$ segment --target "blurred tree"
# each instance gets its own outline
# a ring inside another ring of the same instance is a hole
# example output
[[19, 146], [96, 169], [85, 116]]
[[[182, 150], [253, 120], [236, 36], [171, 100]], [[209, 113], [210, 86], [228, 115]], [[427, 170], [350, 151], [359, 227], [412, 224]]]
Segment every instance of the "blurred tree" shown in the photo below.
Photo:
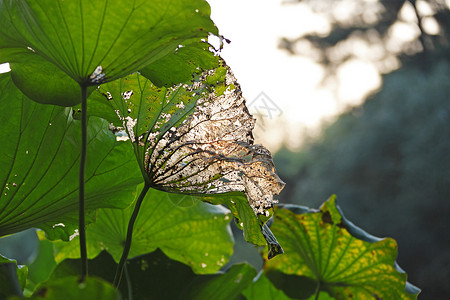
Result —
[[294, 0], [285, 2], [288, 6], [298, 2], [306, 4], [316, 13], [326, 17], [332, 25], [329, 33], [325, 35], [315, 34], [305, 35], [294, 39], [282, 38], [279, 47], [288, 51], [292, 54], [309, 56], [327, 67], [329, 74], [334, 74], [336, 68], [344, 62], [352, 58], [364, 58], [375, 62], [381, 72], [387, 72], [392, 71], [392, 67], [399, 64], [393, 63], [393, 59], [402, 59], [420, 53], [425, 56], [430, 52], [447, 45], [450, 40], [450, 14], [448, 1], [442, 0], [384, 0], [372, 1], [350, 0]]

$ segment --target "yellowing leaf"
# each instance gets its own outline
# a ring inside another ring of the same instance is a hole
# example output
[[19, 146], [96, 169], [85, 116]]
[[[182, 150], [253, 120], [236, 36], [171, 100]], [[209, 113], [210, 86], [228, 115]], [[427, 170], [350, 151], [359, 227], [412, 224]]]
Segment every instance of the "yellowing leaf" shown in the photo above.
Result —
[[[255, 121], [248, 111], [238, 83], [230, 69], [224, 62], [220, 61], [219, 67], [203, 72], [194, 72], [192, 81], [167, 88], [153, 85], [149, 80], [138, 74], [133, 74], [119, 80], [102, 85], [90, 98], [91, 103], [96, 103], [98, 107], [112, 107], [123, 122], [123, 127], [114, 130], [125, 129], [134, 147], [136, 156], [146, 183], [150, 187], [168, 192], [207, 196], [201, 200], [216, 204], [226, 204], [231, 210], [245, 225], [252, 224], [252, 229], [244, 228], [244, 234], [247, 240], [253, 243], [265, 245], [265, 239], [271, 250], [270, 256], [282, 253], [282, 249], [268, 228], [264, 224], [271, 215], [275, 195], [279, 194], [284, 185], [276, 173], [270, 152], [261, 145], [254, 145], [252, 133]], [[252, 213], [252, 217], [247, 214], [240, 197], [236, 192], [245, 194], [247, 198], [245, 203]], [[100, 112], [112, 123], [117, 124], [117, 119], [109, 113]], [[233, 196], [215, 197], [225, 193]], [[101, 114], [91, 110], [91, 114]]]
[[196, 194], [213, 194], [237, 191], [244, 192], [255, 214], [269, 215], [269, 210], [275, 202], [273, 196], [279, 194], [285, 184], [276, 175], [270, 152], [262, 146], [253, 144], [252, 130], [255, 122], [247, 109], [238, 84], [230, 68], [224, 65], [215, 69], [203, 72], [189, 84], [181, 84], [171, 88], [158, 88], [142, 76], [135, 74], [124, 79], [101, 87], [101, 91], [109, 100], [114, 102], [134, 147], [147, 184], [154, 188], [170, 192]]
[[407, 285], [405, 273], [399, 271], [395, 266], [395, 261], [397, 254], [397, 244], [393, 239], [387, 238], [372, 242], [364, 241], [353, 236], [347, 229], [355, 230], [355, 226], [343, 218], [335, 203], [335, 199], [331, 198], [322, 206], [320, 211], [300, 214], [296, 214], [287, 209], [277, 210], [272, 230], [283, 245], [286, 254], [267, 262], [265, 266], [266, 271], [273, 269], [289, 274], [308, 277], [316, 280], [320, 289], [326, 291], [337, 299], [416, 299], [419, 289], [412, 289], [409, 283], [407, 288], [415, 294], [407, 293], [405, 289]]

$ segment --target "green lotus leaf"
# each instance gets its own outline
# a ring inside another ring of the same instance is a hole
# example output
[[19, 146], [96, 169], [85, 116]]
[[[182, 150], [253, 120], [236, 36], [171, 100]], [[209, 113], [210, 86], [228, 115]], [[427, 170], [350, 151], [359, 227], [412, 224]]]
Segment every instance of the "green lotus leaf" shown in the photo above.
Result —
[[[11, 74], [12, 79], [16, 86], [29, 98], [36, 102], [46, 104], [51, 104], [63, 106], [73, 106], [79, 103], [81, 98], [81, 90], [79, 85], [53, 64], [46, 60], [42, 56], [32, 53], [28, 54], [16, 55], [10, 60]], [[87, 92], [91, 93], [94, 88], [90, 87]]]
[[216, 299], [220, 300], [237, 299], [242, 291], [252, 283], [252, 281], [256, 275], [256, 272], [249, 264], [235, 264], [223, 274], [212, 275], [210, 278], [205, 277], [203, 278], [198, 278], [186, 294], [187, 298], [199, 300], [206, 299]]
[[[33, 227], [45, 228], [52, 237], [69, 239], [78, 225], [77, 211], [78, 207], [78, 173], [80, 141], [80, 127], [78, 121], [73, 120], [70, 109], [61, 107], [38, 104], [30, 100], [20, 92], [12, 82], [9, 73], [0, 74], [0, 119], [4, 120], [0, 138], [3, 142], [0, 152], [0, 180], [1, 184], [0, 205], [0, 236], [6, 235]], [[86, 184], [86, 201], [88, 217], [92, 218], [93, 210], [100, 207], [113, 207], [122, 208], [128, 206], [132, 200], [128, 197], [142, 180], [132, 152], [130, 144], [116, 141], [116, 137], [110, 132], [108, 122], [92, 116], [89, 121], [88, 130], [88, 147], [89, 151]]]
[[140, 74], [149, 79], [154, 84], [157, 86], [165, 86], [169, 87], [181, 83], [185, 83], [191, 81], [193, 77], [193, 74], [198, 74], [205, 70], [216, 68], [219, 64], [219, 57], [209, 50], [210, 46], [208, 43], [200, 41], [195, 41], [177, 49], [176, 51], [139, 70]]
[[264, 274], [260, 274], [257, 280], [243, 291], [242, 293], [246, 298], [248, 300], [256, 300], [260, 299], [275, 300], [288, 300], [292, 299], [287, 296], [283, 291], [276, 288]]
[[17, 265], [17, 262], [0, 255], [0, 299], [5, 299], [11, 296], [15, 295], [22, 296], [22, 291], [25, 287], [28, 270], [26, 266], [21, 265]]
[[313, 279], [308, 277], [302, 276], [292, 275], [286, 274], [276, 269], [266, 269], [263, 274], [268, 278], [271, 283], [276, 289], [281, 290], [285, 293], [285, 295], [293, 299], [312, 300], [323, 300], [336, 299], [330, 296], [327, 292], [318, 290], [317, 282]]
[[0, 3], [0, 50], [13, 48], [28, 49], [30, 53], [36, 53], [56, 66], [78, 83], [84, 85], [91, 85], [114, 80], [146, 66], [172, 52], [179, 46], [195, 38], [206, 38], [209, 33], [217, 34], [217, 29], [209, 17], [210, 7], [206, 1], [176, 0], [169, 3], [163, 0], [136, 0], [132, 1], [106, 0], [101, 1], [75, 0], [66, 1], [42, 0], [32, 1], [20, 0], [18, 1], [4, 1]]
[[[196, 274], [186, 265], [170, 259], [158, 249], [152, 253], [130, 259], [127, 263], [128, 281], [123, 280], [119, 286], [119, 290], [130, 299], [132, 297], [136, 299], [213, 299], [222, 300], [235, 299], [252, 281], [256, 274], [255, 270], [250, 266], [246, 264], [233, 265], [229, 270], [215, 274]], [[111, 282], [117, 265], [107, 252], [102, 252], [99, 256], [89, 261], [90, 273]], [[66, 259], [58, 265], [51, 276], [53, 278], [75, 275], [79, 272], [80, 260]]]
[[[106, 281], [96, 277], [88, 277], [81, 283], [78, 276], [66, 276], [48, 280], [48, 281], [39, 285], [33, 295], [25, 299], [38, 300], [42, 299], [55, 300], [63, 299], [68, 300], [91, 299], [114, 300], [118, 300], [122, 299], [120, 292], [115, 289], [112, 284], [111, 284]], [[8, 300], [17, 300], [24, 299], [23, 297], [12, 297]]]
[[[232, 192], [231, 193], [217, 194], [200, 197], [201, 200], [218, 205], [222, 204], [228, 207], [234, 215], [236, 226], [243, 230], [244, 239], [250, 243], [261, 246], [268, 245], [268, 257], [271, 258], [279, 254], [283, 253], [283, 250], [273, 234], [265, 223], [267, 220], [261, 215], [256, 215], [252, 209], [248, 204], [248, 201], [243, 192]], [[274, 214], [270, 209], [270, 215]]]
[[[187, 264], [197, 273], [212, 273], [217, 271], [227, 263], [233, 251], [234, 241], [229, 226], [231, 219], [229, 211], [220, 206], [216, 206], [201, 202], [195, 196], [171, 194], [151, 189], [147, 194], [140, 209], [133, 231], [133, 241], [129, 257], [133, 257], [152, 252], [158, 247], [170, 258]], [[90, 225], [87, 230], [88, 256], [92, 258], [96, 257], [102, 249], [106, 250], [119, 262], [126, 237], [128, 222], [135, 206], [133, 205], [124, 210], [112, 209], [100, 209], [97, 214], [96, 222]], [[66, 258], [79, 258], [77, 238], [70, 243], [60, 242], [56, 244], [56, 258], [58, 262]], [[183, 206], [178, 205], [173, 202], [184, 202]]]
[[41, 239], [40, 234], [42, 237], [45, 235], [43, 231], [38, 230], [39, 243], [37, 249], [37, 254], [33, 262], [28, 265], [28, 276], [26, 282], [26, 289], [30, 291], [34, 291], [37, 284], [41, 283], [46, 281], [49, 277], [56, 265], [54, 257], [54, 252], [53, 243], [45, 238]]
[[300, 214], [296, 214], [287, 209], [280, 209], [276, 212], [272, 230], [282, 243], [287, 254], [278, 257], [271, 261], [266, 262], [265, 267], [266, 271], [277, 270], [289, 274], [308, 277], [314, 279], [319, 289], [327, 292], [337, 299], [416, 299], [417, 293], [411, 294], [406, 291], [406, 274], [398, 271], [394, 264], [397, 256], [397, 244], [393, 239], [387, 238], [371, 242], [365, 241], [351, 235], [347, 229], [349, 222], [343, 222], [344, 219], [336, 205], [334, 196], [322, 205], [320, 211]]

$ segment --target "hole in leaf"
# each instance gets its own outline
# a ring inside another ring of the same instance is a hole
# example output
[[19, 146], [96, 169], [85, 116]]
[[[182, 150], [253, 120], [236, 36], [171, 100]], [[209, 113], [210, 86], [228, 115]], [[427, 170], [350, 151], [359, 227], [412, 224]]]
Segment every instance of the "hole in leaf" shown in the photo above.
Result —
[[[276, 201], [272, 196], [278, 194], [285, 185], [276, 174], [270, 152], [261, 145], [254, 145], [252, 133], [255, 123], [247, 108], [238, 83], [230, 69], [226, 66], [203, 72], [201, 76], [190, 85], [179, 85], [170, 89], [165, 98], [167, 102], [175, 101], [178, 111], [161, 111], [157, 120], [147, 132], [138, 136], [136, 125], [140, 121], [129, 116], [121, 116], [132, 142], [145, 149], [142, 162], [150, 185], [155, 188], [171, 192], [198, 194], [209, 194], [239, 191], [245, 193], [255, 214], [269, 215], [269, 210]], [[198, 97], [194, 112], [177, 126], [168, 126], [173, 118], [180, 118], [180, 109], [186, 105], [174, 97], [184, 88], [193, 97]]]
[[102, 83], [104, 79], [105, 75], [105, 74], [103, 71], [103, 70], [102, 66], [97, 66], [93, 73], [89, 76], [89, 82], [92, 83]]

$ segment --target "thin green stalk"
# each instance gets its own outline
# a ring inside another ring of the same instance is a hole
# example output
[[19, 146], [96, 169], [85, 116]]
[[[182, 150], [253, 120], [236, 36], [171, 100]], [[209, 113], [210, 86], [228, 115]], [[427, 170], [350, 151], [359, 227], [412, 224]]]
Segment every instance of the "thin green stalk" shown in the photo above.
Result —
[[116, 287], [118, 287], [120, 283], [124, 267], [131, 247], [133, 228], [140, 208], [143, 200], [149, 188], [148, 184], [145, 184], [143, 189], [140, 194], [137, 200], [131, 217], [128, 225], [126, 241], [125, 244], [121, 259], [117, 268], [113, 284]]
[[317, 300], [319, 299], [320, 289], [321, 283], [322, 282], [318, 281], [315, 292], [315, 298], [313, 299]]
[[81, 102], [81, 153], [80, 158], [79, 181], [79, 228], [80, 246], [81, 268], [81, 277], [80, 281], [83, 282], [88, 273], [88, 267], [87, 252], [86, 243], [85, 220], [85, 170], [86, 166], [87, 146], [87, 86], [80, 84], [82, 97]]
[[128, 271], [127, 264], [125, 264], [124, 267], [124, 271], [127, 284], [128, 294], [128, 300], [133, 300], [133, 296], [132, 285], [131, 278]]

